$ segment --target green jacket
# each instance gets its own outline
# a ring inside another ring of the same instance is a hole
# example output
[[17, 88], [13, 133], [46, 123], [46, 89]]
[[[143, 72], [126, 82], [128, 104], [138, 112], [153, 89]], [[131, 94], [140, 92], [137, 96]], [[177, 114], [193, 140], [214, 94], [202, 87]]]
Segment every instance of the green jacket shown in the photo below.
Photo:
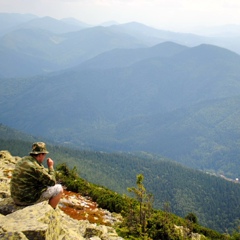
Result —
[[52, 168], [48, 170], [34, 158], [31, 156], [26, 156], [19, 161], [16, 165], [12, 177], [10, 185], [11, 197], [15, 200], [19, 201], [28, 205], [34, 204], [40, 197], [42, 193], [46, 190], [48, 186], [54, 186], [56, 182], [54, 171]]

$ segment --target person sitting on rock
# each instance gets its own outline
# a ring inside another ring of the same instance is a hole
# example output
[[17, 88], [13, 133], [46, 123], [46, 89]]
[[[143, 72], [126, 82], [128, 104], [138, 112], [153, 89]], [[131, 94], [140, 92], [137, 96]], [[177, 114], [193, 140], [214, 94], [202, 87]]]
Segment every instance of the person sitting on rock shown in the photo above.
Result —
[[41, 142], [37, 142], [32, 144], [32, 150], [29, 155], [24, 157], [18, 161], [13, 172], [11, 180], [10, 185], [11, 196], [16, 205], [26, 206], [31, 205], [47, 200], [50, 205], [55, 209], [59, 202], [61, 198], [63, 191], [62, 184], [56, 184], [55, 174], [53, 166], [55, 162], [50, 158], [47, 159], [48, 171], [42, 164], [48, 152], [45, 143]]

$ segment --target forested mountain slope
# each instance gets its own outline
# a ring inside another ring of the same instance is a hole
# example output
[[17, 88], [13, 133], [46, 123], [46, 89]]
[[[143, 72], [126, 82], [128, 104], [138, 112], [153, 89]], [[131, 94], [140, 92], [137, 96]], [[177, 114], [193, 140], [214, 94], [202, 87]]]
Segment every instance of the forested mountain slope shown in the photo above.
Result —
[[163, 42], [165, 43], [158, 44], [151, 47], [141, 48], [127, 49], [119, 48], [102, 53], [91, 59], [84, 62], [78, 66], [77, 66], [72, 70], [90, 69], [88, 68], [95, 69], [106, 69], [126, 67], [138, 62], [142, 60], [146, 60], [155, 57], [160, 57], [164, 58], [172, 56], [183, 51], [187, 49], [187, 47], [182, 45], [177, 44], [172, 42]]
[[[240, 56], [228, 50], [209, 45], [202, 45], [192, 48], [187, 48], [171, 43], [163, 43], [163, 49], [160, 44], [154, 48], [159, 50], [158, 55], [151, 58], [152, 48], [138, 50], [136, 59], [132, 58], [134, 63], [124, 67], [107, 69], [101, 65], [101, 57], [95, 59], [97, 67], [85, 68], [81, 67], [56, 74], [25, 79], [0, 79], [0, 92], [1, 122], [7, 125], [35, 135], [40, 135], [61, 143], [66, 142], [71, 145], [82, 148], [109, 151], [117, 150], [124, 151], [144, 151], [157, 153], [181, 162], [188, 166], [207, 171], [214, 171], [233, 178], [239, 177], [238, 165], [239, 153], [239, 120], [240, 72]], [[109, 62], [114, 62], [115, 56], [119, 56], [120, 51], [109, 52]], [[164, 53], [164, 47], [172, 50], [168, 57]], [[126, 55], [123, 50], [123, 60]]]
[[[183, 217], [191, 212], [195, 214], [199, 220], [200, 224], [224, 233], [227, 229], [231, 230], [236, 228], [239, 215], [240, 204], [238, 200], [240, 196], [240, 184], [224, 180], [224, 179], [195, 170], [192, 170], [163, 157], [144, 153], [126, 154], [128, 153], [108, 153], [93, 151], [81, 151], [63, 147], [48, 144], [49, 156], [53, 158], [57, 164], [66, 162], [70, 167], [76, 166], [80, 176], [89, 181], [96, 184], [101, 185], [118, 192], [127, 194], [127, 188], [135, 185], [136, 175], [142, 173], [145, 178], [145, 185], [148, 191], [154, 195], [154, 204], [157, 209], [164, 209], [165, 204], [169, 203], [171, 212]], [[2, 125], [0, 127], [0, 142], [1, 150], [7, 150], [16, 156], [23, 156], [28, 154], [33, 139], [24, 135], [21, 136], [26, 141], [16, 140], [22, 134], [12, 130]]]

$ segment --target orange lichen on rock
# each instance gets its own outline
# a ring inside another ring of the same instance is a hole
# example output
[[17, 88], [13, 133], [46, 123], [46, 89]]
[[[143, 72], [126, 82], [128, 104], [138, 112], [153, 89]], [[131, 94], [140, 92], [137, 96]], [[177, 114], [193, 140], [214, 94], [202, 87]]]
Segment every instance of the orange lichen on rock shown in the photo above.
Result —
[[104, 210], [100, 208], [98, 208], [97, 203], [90, 200], [85, 197], [81, 196], [79, 193], [75, 193], [68, 191], [64, 190], [63, 196], [62, 198], [59, 206], [61, 210], [74, 219], [81, 220], [87, 220], [91, 223], [96, 223], [105, 225], [109, 225], [105, 220], [104, 218], [106, 214], [106, 210]]

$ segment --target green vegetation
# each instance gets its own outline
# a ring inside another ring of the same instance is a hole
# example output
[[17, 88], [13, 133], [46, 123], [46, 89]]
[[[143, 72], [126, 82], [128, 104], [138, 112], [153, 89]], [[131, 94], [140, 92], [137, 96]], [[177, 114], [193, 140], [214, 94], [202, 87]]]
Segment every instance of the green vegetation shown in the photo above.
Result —
[[143, 184], [144, 176], [140, 173], [137, 177], [137, 182], [136, 180], [137, 187], [128, 188], [128, 191], [134, 193], [136, 199], [138, 204], [137, 205], [131, 204], [133, 203], [130, 204], [126, 213], [127, 217], [127, 224], [129, 227], [131, 233], [136, 233], [139, 235], [145, 236], [147, 233], [147, 224], [152, 214], [153, 208], [153, 196], [150, 194], [148, 194]]
[[[60, 164], [57, 168], [57, 177], [60, 182], [67, 187], [68, 190], [75, 191], [88, 196], [98, 203], [100, 207], [107, 209], [112, 212], [122, 213], [123, 221], [118, 227], [118, 233], [125, 239], [150, 239], [154, 240], [161, 239], [176, 240], [191, 239], [191, 233], [193, 232], [205, 235], [209, 239], [225, 240], [235, 239], [228, 235], [219, 233], [210, 229], [205, 228], [197, 224], [194, 215], [190, 214], [186, 219], [181, 218], [166, 211], [154, 210], [152, 207], [153, 196], [147, 192], [143, 183], [144, 177], [141, 173], [137, 176], [136, 187], [129, 188], [129, 191], [135, 193], [133, 198], [118, 194], [103, 187], [90, 183], [79, 177], [75, 167], [71, 171], [66, 164]], [[182, 226], [185, 230], [182, 237], [176, 226]]]
[[[97, 187], [92, 194], [95, 200], [94, 194], [97, 195], [99, 190], [109, 193], [107, 189], [128, 196], [132, 194], [126, 190], [131, 186], [135, 186], [136, 177], [139, 173], [144, 175], [146, 189], [154, 196], [154, 201], [153, 205], [155, 209], [163, 209], [168, 208], [168, 212], [184, 217], [192, 212], [197, 218], [197, 222], [203, 226], [213, 229], [223, 233], [227, 231], [232, 232], [236, 230], [239, 225], [239, 215], [240, 203], [238, 200], [240, 197], [240, 184], [227, 181], [219, 177], [213, 176], [199, 171], [186, 168], [177, 163], [165, 158], [145, 153], [132, 154], [122, 153], [107, 153], [95, 151], [83, 151], [67, 148], [59, 145], [55, 146], [46, 141], [50, 153], [49, 156], [53, 158], [56, 164], [66, 164], [70, 167], [75, 169], [74, 171], [87, 181], [97, 185], [102, 186], [100, 190]], [[23, 156], [28, 154], [34, 139], [25, 135], [22, 136], [26, 141], [19, 140], [21, 139], [21, 133], [0, 125], [0, 145], [2, 150], [8, 150], [13, 156]], [[79, 189], [79, 185], [73, 182], [71, 186], [74, 191], [81, 191], [88, 194], [90, 189]], [[104, 204], [116, 197], [114, 193], [109, 200], [103, 194], [102, 203]], [[116, 208], [112, 206], [112, 210], [117, 211], [122, 204], [121, 202]], [[11, 135], [15, 138], [11, 140]]]
[[64, 185], [68, 187], [66, 188], [71, 191], [80, 193], [83, 195], [87, 196], [91, 196], [92, 200], [97, 202], [101, 208], [103, 208], [107, 209], [112, 212], [120, 213], [124, 209], [126, 204], [124, 200], [120, 195], [115, 192], [111, 191], [106, 188], [101, 186], [101, 187], [94, 184], [90, 183], [83, 179], [79, 177], [78, 178], [77, 169], [74, 167], [71, 171], [66, 164], [61, 164], [57, 166], [58, 173], [57, 177], [59, 182]]

